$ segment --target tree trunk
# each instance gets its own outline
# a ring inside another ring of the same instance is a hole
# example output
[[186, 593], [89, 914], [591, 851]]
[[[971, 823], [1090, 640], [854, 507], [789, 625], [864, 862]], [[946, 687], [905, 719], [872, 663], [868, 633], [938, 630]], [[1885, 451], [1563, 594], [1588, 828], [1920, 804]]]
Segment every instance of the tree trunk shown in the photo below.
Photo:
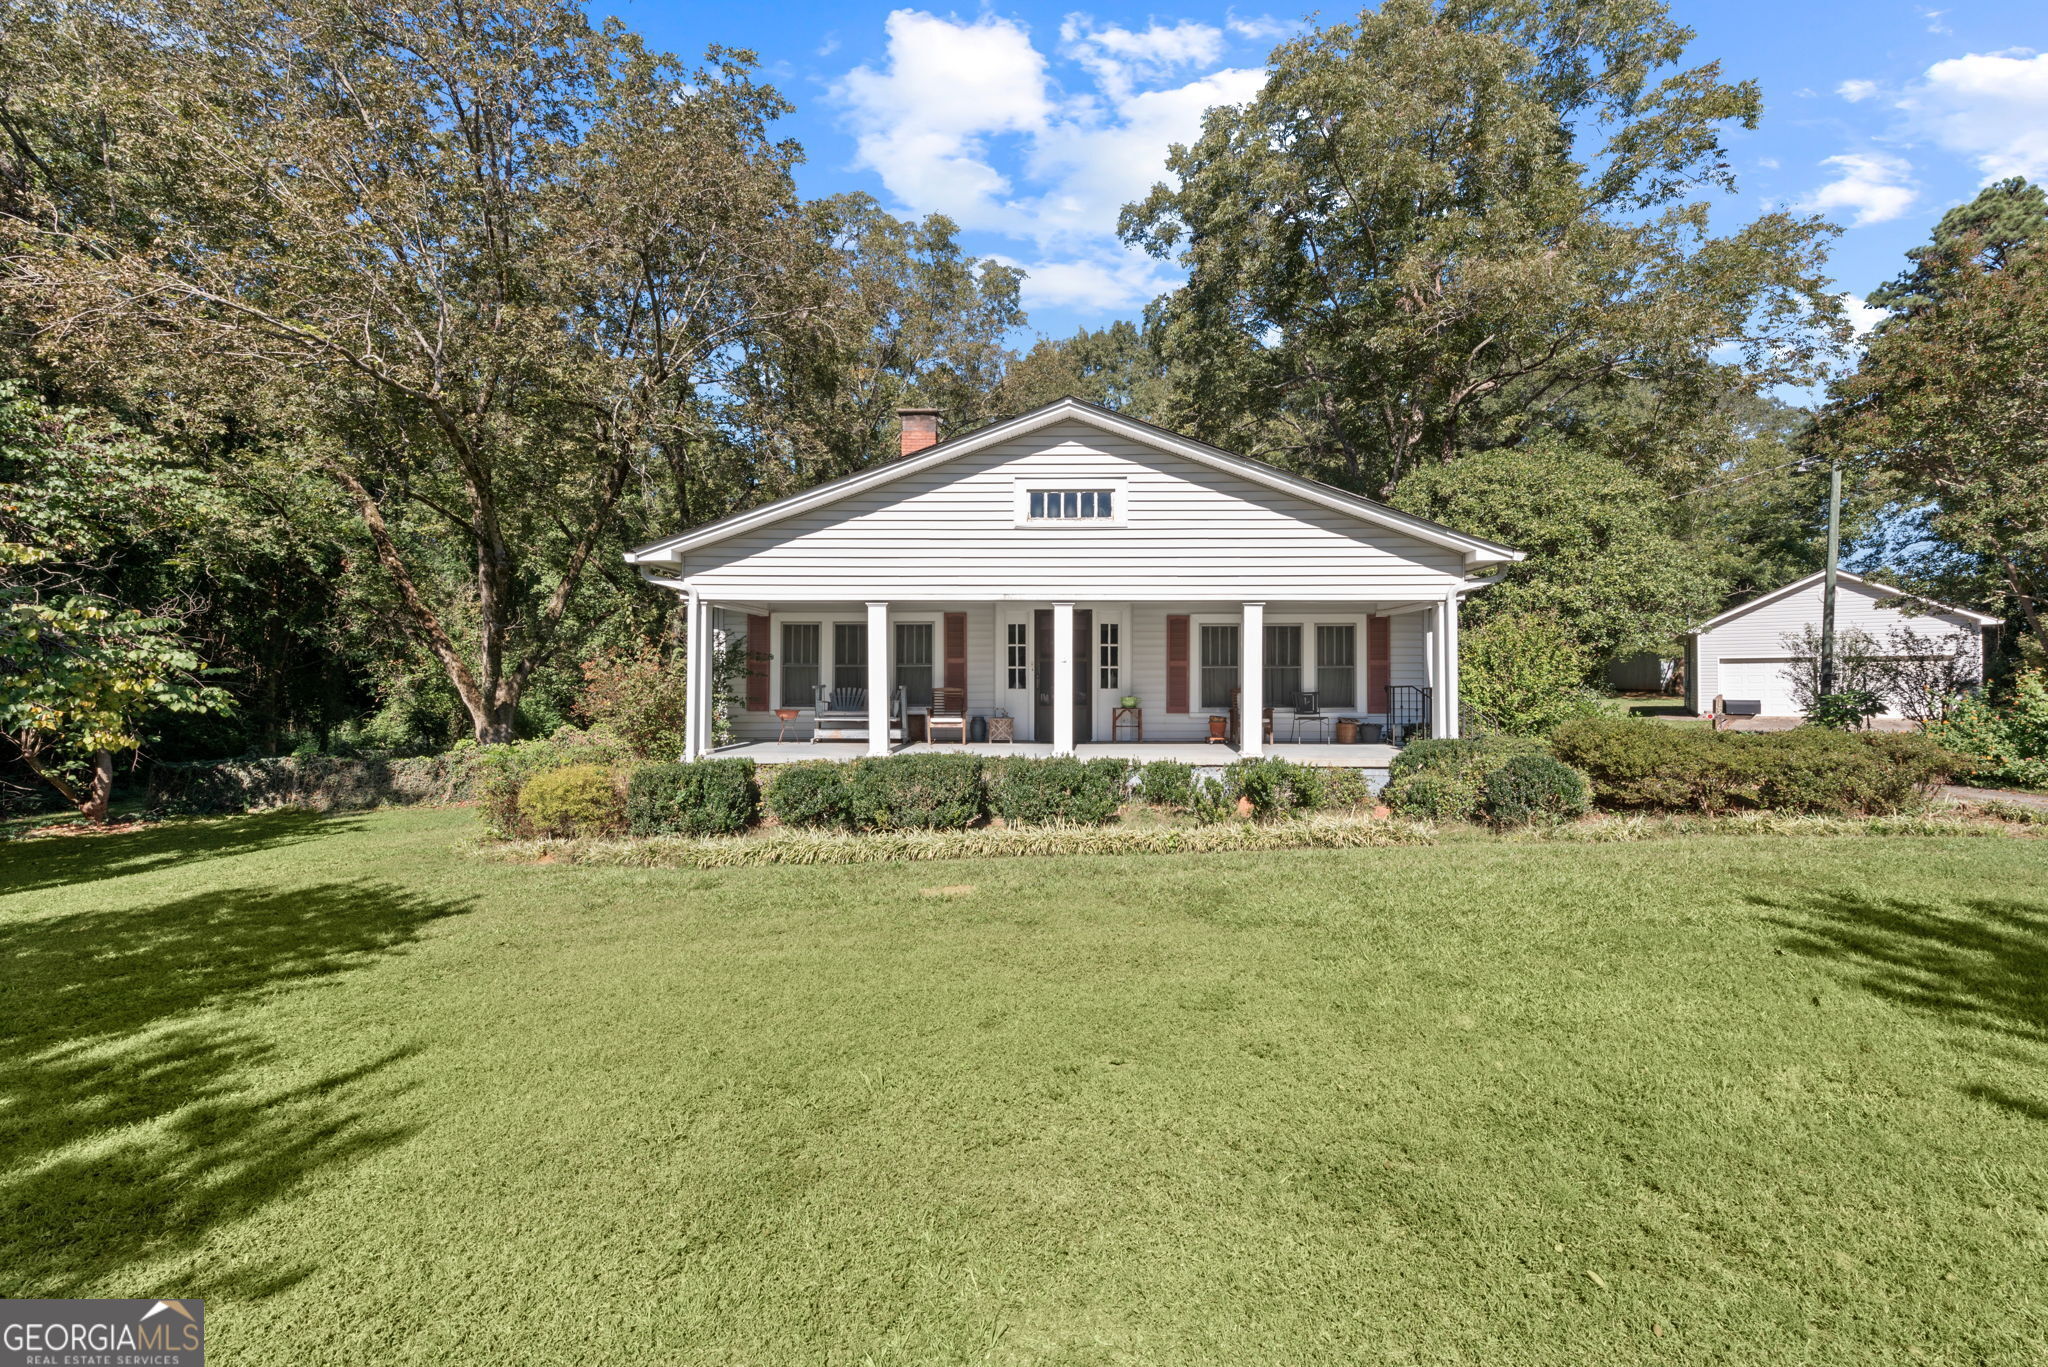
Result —
[[105, 749], [95, 752], [88, 788], [78, 807], [86, 819], [95, 824], [104, 824], [108, 819], [113, 781], [113, 754]]

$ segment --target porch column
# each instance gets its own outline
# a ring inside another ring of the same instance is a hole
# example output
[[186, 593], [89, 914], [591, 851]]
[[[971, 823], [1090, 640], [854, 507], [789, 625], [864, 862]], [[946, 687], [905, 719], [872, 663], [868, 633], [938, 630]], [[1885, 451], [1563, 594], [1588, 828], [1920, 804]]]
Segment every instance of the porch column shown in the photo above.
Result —
[[1454, 589], [1447, 596], [1442, 613], [1443, 626], [1440, 635], [1444, 660], [1443, 670], [1444, 718], [1442, 729], [1434, 733], [1453, 740], [1460, 735], [1460, 720], [1459, 596]]
[[1424, 682], [1431, 692], [1427, 720], [1433, 736], [1441, 734], [1442, 660], [1440, 650], [1441, 633], [1439, 629], [1442, 605], [1432, 605], [1423, 612], [1423, 652]]
[[1053, 606], [1053, 752], [1057, 755], [1072, 755], [1075, 751], [1075, 718], [1074, 603], [1057, 601]]
[[889, 606], [887, 602], [867, 602], [867, 650], [868, 754], [885, 755], [889, 753], [889, 716], [891, 702], [889, 684]]
[[702, 757], [705, 747], [699, 737], [708, 734], [707, 717], [708, 703], [702, 700], [710, 695], [707, 683], [710, 655], [705, 626], [709, 614], [700, 596], [694, 591], [685, 591], [686, 701], [685, 733], [682, 759], [687, 762]]
[[1239, 753], [1246, 758], [1257, 758], [1263, 754], [1263, 602], [1245, 602], [1242, 606], [1242, 620], [1240, 636], [1240, 718]]

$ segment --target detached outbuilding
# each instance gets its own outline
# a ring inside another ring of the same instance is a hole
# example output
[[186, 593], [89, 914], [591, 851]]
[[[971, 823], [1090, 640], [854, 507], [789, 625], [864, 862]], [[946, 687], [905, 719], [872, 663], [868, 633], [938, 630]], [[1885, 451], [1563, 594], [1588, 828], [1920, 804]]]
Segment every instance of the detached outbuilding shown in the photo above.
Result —
[[[1824, 573], [1816, 573], [1710, 619], [1688, 634], [1685, 672], [1687, 709], [1699, 714], [1714, 709], [1716, 699], [1758, 703], [1762, 717], [1790, 717], [1802, 714], [1798, 696], [1801, 672], [1811, 669], [1812, 654], [1801, 645], [1818, 637], [1822, 614]], [[1884, 652], [1906, 656], [1969, 659], [1981, 673], [1989, 635], [2003, 620], [1964, 608], [1938, 603], [1850, 573], [1837, 572], [1837, 640], [1860, 635]], [[1884, 716], [1902, 715], [1890, 701]]]

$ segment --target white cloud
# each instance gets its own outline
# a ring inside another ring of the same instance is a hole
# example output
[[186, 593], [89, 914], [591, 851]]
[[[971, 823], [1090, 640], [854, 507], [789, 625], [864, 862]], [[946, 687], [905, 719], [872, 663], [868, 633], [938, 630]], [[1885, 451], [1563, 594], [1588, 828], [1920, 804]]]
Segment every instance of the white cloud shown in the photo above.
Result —
[[1233, 14], [1226, 19], [1226, 26], [1234, 35], [1249, 41], [1274, 41], [1291, 35], [1299, 29], [1299, 22], [1278, 19], [1269, 14], [1264, 14], [1254, 17], [1241, 17]]
[[1918, 198], [1918, 188], [1911, 183], [1911, 165], [1902, 158], [1880, 152], [1856, 152], [1828, 158], [1821, 164], [1838, 170], [1838, 177], [1812, 192], [1798, 207], [1811, 211], [1830, 214], [1846, 211], [1854, 215], [1849, 226], [1858, 227], [1890, 220], [1901, 216]]
[[1852, 293], [1843, 293], [1838, 296], [1856, 336], [1859, 340], [1868, 335], [1875, 326], [1889, 316], [1888, 310], [1868, 304], [1864, 299]]
[[2048, 175], [2048, 53], [2016, 49], [1968, 55], [1935, 63], [1897, 103], [1925, 133], [1947, 149], [1971, 157], [1987, 179], [2016, 175], [2038, 178]]
[[[857, 141], [856, 163], [875, 172], [899, 206], [915, 214], [945, 213], [964, 226], [1032, 244], [1016, 261], [1032, 273], [1024, 290], [1028, 305], [1127, 307], [1145, 301], [1173, 282], [1171, 267], [1118, 247], [1114, 239], [1117, 211], [1164, 177], [1168, 148], [1195, 139], [1208, 108], [1250, 99], [1266, 79], [1260, 68], [1216, 68], [1228, 45], [1224, 30], [1201, 22], [1151, 23], [1141, 30], [1097, 23], [1084, 14], [1068, 17], [1052, 58], [1035, 45], [1024, 24], [987, 13], [972, 21], [905, 9], [888, 15], [886, 66], [853, 69], [834, 87]], [[1081, 76], [1071, 93], [1055, 80], [1053, 57]]]
[[1953, 30], [1941, 21], [1947, 10], [1921, 8], [1918, 12], [1926, 21], [1926, 31], [1937, 36], [1952, 36]]
[[1836, 93], [1845, 100], [1853, 103], [1862, 101], [1876, 95], [1879, 89], [1875, 82], [1864, 79], [1849, 79], [1840, 83], [1836, 89]]

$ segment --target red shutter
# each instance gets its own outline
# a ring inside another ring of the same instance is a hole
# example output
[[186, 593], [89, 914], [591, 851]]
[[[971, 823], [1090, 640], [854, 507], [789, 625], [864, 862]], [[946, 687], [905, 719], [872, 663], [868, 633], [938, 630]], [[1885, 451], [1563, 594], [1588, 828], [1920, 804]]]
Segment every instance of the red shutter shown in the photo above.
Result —
[[944, 687], [959, 691], [964, 699], [968, 686], [967, 642], [967, 615], [963, 612], [949, 612], [944, 614]]
[[1384, 616], [1372, 616], [1367, 621], [1367, 711], [1385, 714], [1389, 708], [1389, 690], [1391, 669], [1390, 619]]
[[750, 613], [747, 618], [747, 646], [748, 668], [746, 684], [746, 709], [752, 711], [767, 711], [770, 707], [770, 645], [771, 625], [769, 616]]
[[1170, 713], [1189, 713], [1190, 618], [1186, 615], [1169, 615], [1166, 620], [1167, 654], [1167, 692], [1166, 711]]

